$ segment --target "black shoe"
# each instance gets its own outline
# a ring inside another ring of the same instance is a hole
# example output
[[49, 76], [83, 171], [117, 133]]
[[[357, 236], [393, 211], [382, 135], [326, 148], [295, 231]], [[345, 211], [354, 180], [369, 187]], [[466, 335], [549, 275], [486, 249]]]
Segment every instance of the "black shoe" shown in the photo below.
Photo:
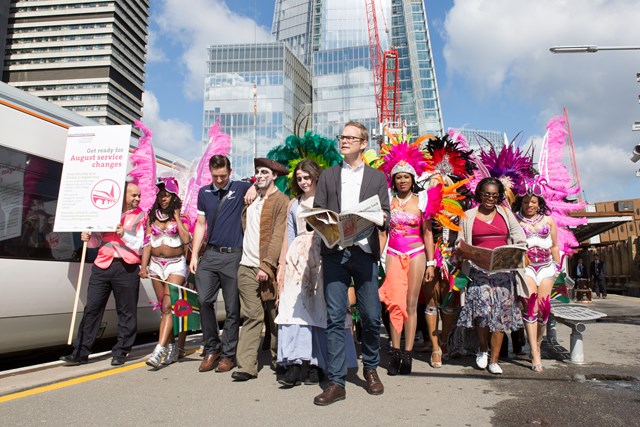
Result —
[[288, 388], [296, 386], [301, 384], [300, 377], [301, 369], [300, 365], [295, 364], [288, 367], [283, 377], [278, 380], [280, 384]]
[[401, 375], [410, 375], [412, 371], [412, 355], [411, 351], [403, 351], [401, 355], [401, 359], [399, 367], [398, 372]]
[[275, 366], [272, 363], [271, 368], [275, 373], [278, 376], [284, 375], [286, 372], [286, 370], [284, 366], [277, 364]]
[[319, 384], [321, 380], [321, 374], [320, 370], [317, 366], [313, 365], [310, 365], [307, 378], [304, 380], [304, 384], [307, 385], [312, 385]]
[[401, 361], [402, 353], [400, 349], [391, 348], [391, 359], [387, 368], [388, 375], [393, 376], [398, 375], [400, 367]]
[[115, 356], [112, 358], [111, 365], [112, 366], [121, 366], [125, 364], [126, 356]]
[[63, 356], [58, 359], [64, 362], [65, 362], [66, 366], [74, 366], [88, 363], [88, 356], [78, 357], [77, 357], [72, 354], [70, 355]]
[[248, 373], [240, 371], [236, 371], [231, 374], [232, 379], [238, 382], [242, 382], [257, 378], [255, 375], [252, 375]]

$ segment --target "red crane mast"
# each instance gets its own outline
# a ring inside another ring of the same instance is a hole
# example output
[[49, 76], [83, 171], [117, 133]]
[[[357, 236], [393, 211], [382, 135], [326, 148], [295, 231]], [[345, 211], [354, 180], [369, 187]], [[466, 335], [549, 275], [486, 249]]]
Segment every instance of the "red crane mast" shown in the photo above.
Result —
[[370, 52], [378, 119], [381, 124], [388, 123], [399, 122], [399, 63], [397, 50], [393, 47], [383, 52], [380, 43], [376, 12], [375, 0], [365, 0]]

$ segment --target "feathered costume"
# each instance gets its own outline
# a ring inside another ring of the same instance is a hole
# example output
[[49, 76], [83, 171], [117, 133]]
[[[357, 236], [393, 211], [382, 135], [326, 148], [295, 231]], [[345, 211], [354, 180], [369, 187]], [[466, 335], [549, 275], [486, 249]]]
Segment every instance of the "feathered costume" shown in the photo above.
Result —
[[267, 158], [278, 162], [287, 167], [290, 172], [288, 176], [278, 177], [275, 182], [277, 187], [287, 195], [291, 193], [290, 183], [293, 176], [293, 172], [298, 163], [307, 158], [313, 160], [323, 169], [336, 165], [342, 160], [342, 156], [338, 150], [336, 142], [334, 139], [323, 137], [310, 131], [305, 133], [303, 137], [295, 135], [291, 135], [287, 137], [285, 143], [270, 150], [267, 155]]
[[140, 188], [141, 194], [139, 206], [142, 210], [148, 213], [154, 204], [158, 190], [156, 183], [156, 164], [154, 150], [152, 144], [152, 131], [145, 126], [141, 121], [135, 121], [134, 126], [142, 131], [143, 135], [139, 139], [137, 148], [130, 154], [130, 161], [132, 165], [132, 170], [128, 173], [133, 182]]
[[458, 220], [464, 216], [465, 206], [469, 205], [471, 199], [467, 189], [469, 180], [472, 179], [476, 166], [472, 160], [473, 154], [463, 137], [455, 134], [451, 132], [441, 138], [430, 136], [424, 147], [429, 158], [429, 166], [425, 174], [421, 177], [422, 181], [430, 187], [428, 191], [430, 199], [441, 199], [441, 202], [432, 204], [441, 206], [440, 212], [432, 215], [434, 221], [432, 225], [436, 233], [441, 232], [435, 243], [436, 247], [435, 259], [443, 279], [449, 283], [449, 293], [445, 296], [442, 306], [443, 311], [454, 298], [453, 291], [459, 291], [465, 287], [467, 282], [466, 278], [457, 267], [450, 262], [451, 250], [450, 231], [459, 231]]
[[[209, 127], [209, 141], [202, 156], [198, 159], [193, 161], [191, 165], [187, 170], [186, 175], [182, 172], [177, 178], [180, 183], [180, 187], [186, 189], [185, 193], [180, 195], [183, 203], [182, 213], [189, 218], [190, 224], [189, 230], [192, 234], [195, 228], [197, 217], [197, 198], [200, 188], [211, 183], [212, 179], [209, 167], [209, 160], [215, 155], [228, 156], [231, 148], [230, 136], [222, 132], [219, 121], [217, 121]], [[186, 177], [188, 182], [181, 182], [179, 181]]]
[[[411, 260], [414, 256], [425, 253], [425, 245], [433, 242], [423, 242], [424, 221], [430, 221], [433, 214], [439, 213], [442, 205], [442, 187], [433, 188], [427, 199], [423, 190], [418, 193], [418, 207], [421, 213], [420, 215], [403, 210], [403, 203], [407, 203], [409, 199], [401, 200], [396, 196], [391, 198], [391, 211], [388, 236], [386, 272], [384, 281], [379, 289], [380, 300], [385, 304], [392, 326], [396, 332], [400, 333], [407, 318], [407, 297], [409, 289], [409, 279]], [[414, 183], [426, 171], [429, 166], [424, 152], [420, 150], [421, 139], [409, 144], [408, 138], [399, 141], [392, 135], [388, 133], [390, 144], [382, 144], [380, 151], [380, 158], [374, 161], [373, 166], [383, 171], [387, 177], [389, 187], [393, 188], [394, 178], [398, 173], [406, 173], [412, 175]]]
[[587, 218], [582, 217], [578, 218], [570, 217], [568, 213], [583, 209], [587, 204], [581, 201], [571, 202], [566, 201], [567, 198], [580, 193], [581, 189], [573, 180], [562, 160], [566, 144], [567, 131], [565, 118], [560, 115], [551, 119], [548, 124], [546, 133], [542, 145], [540, 159], [538, 163], [539, 174], [533, 181], [540, 185], [543, 197], [551, 212], [551, 216], [556, 224], [559, 249], [565, 254], [574, 253], [578, 243], [569, 227], [575, 227], [587, 223]]

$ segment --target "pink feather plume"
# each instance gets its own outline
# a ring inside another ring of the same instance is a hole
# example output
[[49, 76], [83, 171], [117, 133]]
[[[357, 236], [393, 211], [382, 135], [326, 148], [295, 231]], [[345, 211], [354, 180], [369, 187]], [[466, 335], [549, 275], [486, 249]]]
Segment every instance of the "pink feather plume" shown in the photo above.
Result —
[[583, 209], [587, 203], [578, 201], [569, 203], [565, 199], [580, 192], [578, 184], [573, 182], [573, 178], [562, 161], [566, 144], [566, 138], [568, 134], [564, 117], [558, 115], [549, 121], [544, 139], [538, 166], [541, 178], [546, 180], [547, 185], [542, 186], [544, 199], [551, 210], [551, 215], [557, 226], [557, 237], [560, 250], [569, 254], [575, 252], [573, 248], [579, 245], [569, 227], [573, 227], [587, 223], [587, 218], [582, 217], [578, 218], [569, 216], [569, 213]]
[[148, 212], [152, 207], [156, 199], [158, 189], [156, 185], [156, 166], [154, 150], [151, 142], [152, 136], [152, 131], [145, 126], [141, 121], [135, 121], [134, 126], [142, 131], [143, 135], [139, 139], [137, 148], [130, 154], [130, 161], [132, 165], [132, 170], [128, 173], [133, 182], [140, 188], [141, 196], [139, 207], [144, 211]]
[[209, 142], [203, 155], [198, 162], [193, 174], [190, 178], [187, 185], [187, 190], [184, 196], [182, 213], [189, 219], [191, 233], [194, 230], [197, 217], [197, 198], [200, 187], [211, 184], [212, 180], [209, 168], [209, 160], [215, 155], [229, 156], [231, 148], [230, 136], [222, 132], [219, 121], [216, 121], [209, 129]]

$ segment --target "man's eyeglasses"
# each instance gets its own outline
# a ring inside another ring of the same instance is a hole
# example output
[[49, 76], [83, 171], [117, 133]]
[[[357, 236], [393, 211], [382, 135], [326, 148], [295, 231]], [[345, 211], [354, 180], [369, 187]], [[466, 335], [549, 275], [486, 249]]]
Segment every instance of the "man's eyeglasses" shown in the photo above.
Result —
[[480, 194], [482, 198], [491, 199], [499, 199], [500, 195], [499, 193], [492, 193], [484, 192]]
[[366, 139], [362, 138], [353, 136], [343, 135], [337, 135], [336, 138], [339, 141], [346, 141], [350, 143], [366, 141], [364, 140]]

